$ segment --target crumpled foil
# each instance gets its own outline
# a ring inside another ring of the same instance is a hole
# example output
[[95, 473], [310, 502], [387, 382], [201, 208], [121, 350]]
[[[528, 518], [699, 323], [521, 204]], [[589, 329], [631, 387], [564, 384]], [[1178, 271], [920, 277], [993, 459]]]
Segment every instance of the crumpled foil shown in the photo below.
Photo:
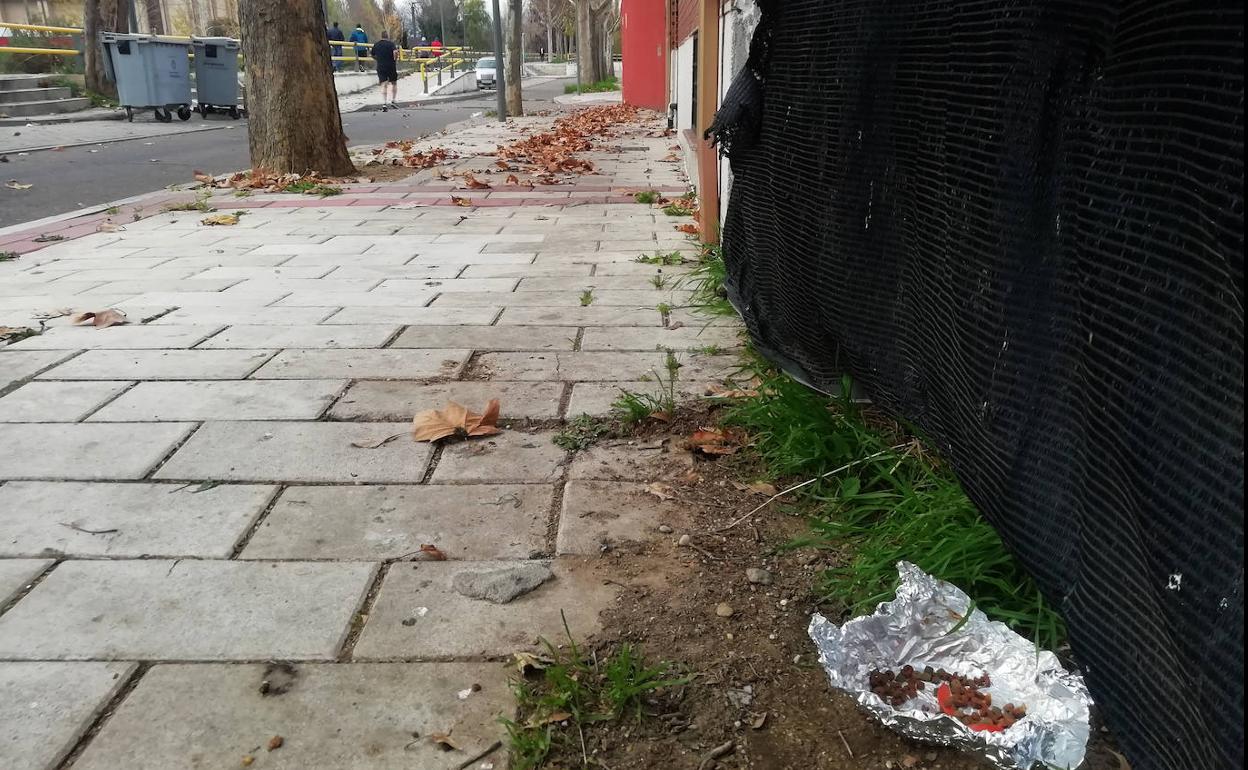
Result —
[[[923, 742], [960, 748], [983, 756], [999, 767], [1027, 770], [1039, 762], [1057, 768], [1077, 768], [1083, 761], [1090, 730], [1090, 698], [1081, 676], [1064, 669], [1056, 657], [976, 609], [962, 626], [951, 633], [971, 606], [970, 598], [957, 587], [928, 575], [911, 563], [898, 562], [900, 581], [895, 600], [880, 604], [874, 614], [853, 618], [840, 627], [818, 614], [813, 615], [808, 631], [833, 686], [852, 695], [860, 705], [897, 732]], [[896, 709], [871, 691], [867, 677], [873, 669], [899, 670], [907, 664], [921, 670], [924, 665], [971, 677], [989, 674], [994, 704], [1026, 704], [1027, 715], [1003, 732], [975, 732], [941, 711], [931, 687]]]

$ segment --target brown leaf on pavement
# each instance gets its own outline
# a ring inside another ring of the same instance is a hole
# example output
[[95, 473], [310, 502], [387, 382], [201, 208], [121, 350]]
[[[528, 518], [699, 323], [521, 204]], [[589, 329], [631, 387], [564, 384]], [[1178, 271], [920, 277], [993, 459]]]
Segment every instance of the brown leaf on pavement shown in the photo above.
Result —
[[509, 185], [519, 185], [520, 181], [515, 174], [510, 174], [505, 178], [505, 183]]
[[652, 482], [644, 488], [646, 492], [655, 496], [661, 501], [667, 501], [675, 498], [674, 492], [670, 485], [659, 482]]
[[129, 323], [124, 312], [112, 308], [100, 311], [86, 311], [72, 314], [69, 320], [71, 324], [78, 325], [90, 321], [97, 328], [107, 328], [111, 326]]
[[677, 230], [683, 233], [693, 235], [698, 235], [700, 231], [696, 225], [688, 223], [674, 227]]
[[454, 205], [462, 207], [471, 207], [474, 205], [471, 199], [451, 195], [451, 200]]
[[419, 553], [424, 556], [427, 560], [436, 561], [447, 561], [447, 555], [433, 544], [420, 544]]
[[5, 187], [15, 190], [26, 190], [32, 188], [33, 184], [22, 183], [16, 180], [10, 180], [5, 183]]
[[211, 175], [197, 169], [193, 171], [193, 177], [195, 181], [208, 185], [215, 185], [215, 178]]
[[483, 181], [479, 180], [470, 172], [465, 172], [463, 175], [466, 187], [470, 189], [489, 189], [493, 186]]
[[457, 751], [462, 749], [451, 737], [449, 733], [432, 733], [429, 741], [443, 751]]
[[269, 740], [267, 744], [267, 750], [271, 752], [283, 746], [284, 742], [284, 738], [279, 735], [274, 735]]
[[502, 431], [495, 426], [499, 417], [500, 405], [498, 399], [492, 399], [481, 414], [474, 413], [462, 405], [455, 402], [449, 402], [443, 410], [424, 410], [413, 417], [413, 437], [418, 441], [434, 442], [451, 436], [478, 437], [497, 434]]
[[554, 659], [545, 656], [527, 652], [515, 652], [512, 657], [512, 662], [519, 674], [524, 675], [532, 671], [541, 671], [554, 664]]
[[241, 218], [236, 214], [217, 214], [205, 218], [201, 220], [201, 224], [209, 226], [230, 226], [238, 224]]

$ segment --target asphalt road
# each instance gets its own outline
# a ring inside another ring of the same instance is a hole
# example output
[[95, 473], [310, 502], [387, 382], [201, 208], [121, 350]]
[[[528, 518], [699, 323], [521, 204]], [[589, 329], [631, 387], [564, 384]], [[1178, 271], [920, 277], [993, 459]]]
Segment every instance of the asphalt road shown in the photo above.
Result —
[[[190, 182], [196, 168], [216, 175], [249, 167], [246, 121], [229, 122], [237, 128], [159, 136], [27, 153], [23, 156], [9, 155], [9, 162], [0, 165], [0, 228], [157, 190], [171, 185]], [[343, 115], [344, 129], [352, 145], [369, 145], [386, 141], [422, 137], [495, 106], [495, 98], [492, 90], [475, 99], [382, 112], [354, 112]], [[563, 92], [563, 80], [537, 84], [525, 92], [526, 105]], [[34, 186], [23, 191], [4, 188], [3, 181], [12, 179]]]

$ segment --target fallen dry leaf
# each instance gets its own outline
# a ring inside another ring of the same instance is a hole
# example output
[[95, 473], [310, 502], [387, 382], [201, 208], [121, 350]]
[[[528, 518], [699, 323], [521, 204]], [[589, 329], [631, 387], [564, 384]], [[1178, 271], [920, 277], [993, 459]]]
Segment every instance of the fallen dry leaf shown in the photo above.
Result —
[[544, 717], [530, 719], [526, 724], [527, 727], [534, 728], [541, 727], [545, 725], [562, 722], [566, 721], [572, 717], [571, 713], [564, 711], [556, 711]]
[[731, 485], [739, 491], [747, 491], [764, 496], [771, 497], [778, 494], [778, 490], [774, 485], [761, 481], [748, 484], [734, 481]]
[[457, 751], [462, 748], [451, 738], [449, 733], [432, 733], [429, 738], [431, 742], [440, 749], [444, 751]]
[[436, 561], [446, 561], [448, 556], [433, 544], [421, 544], [419, 551], [427, 560]]
[[491, 189], [492, 185], [483, 181], [479, 180], [470, 172], [464, 172], [463, 177], [465, 182], [465, 186], [470, 189]]
[[87, 311], [72, 314], [69, 320], [71, 324], [78, 325], [90, 321], [97, 328], [107, 328], [111, 326], [129, 323], [124, 312], [112, 308], [101, 311]]
[[449, 402], [443, 410], [425, 410], [413, 417], [413, 437], [418, 441], [434, 442], [451, 436], [478, 437], [498, 434], [502, 431], [496, 427], [500, 408], [499, 399], [492, 399], [481, 414], [474, 413], [462, 405], [455, 402]]
[[27, 184], [19, 182], [16, 180], [9, 180], [5, 185], [5, 187], [15, 190], [26, 190], [32, 188], [34, 184]]
[[99, 232], [116, 232], [125, 230], [124, 226], [109, 222], [104, 222], [97, 226], [96, 231]]
[[699, 229], [695, 224], [687, 223], [674, 227], [678, 231], [686, 234], [697, 235], [700, 233]]
[[704, 428], [693, 433], [686, 443], [686, 447], [692, 451], [711, 456], [721, 456], [735, 454], [743, 446], [743, 438], [735, 432]]
[[554, 660], [548, 657], [527, 652], [515, 652], [512, 657], [512, 663], [518, 672], [523, 675], [531, 671], [541, 671], [554, 664]]
[[364, 449], [375, 449], [385, 445], [405, 435], [401, 433], [388, 436], [380, 439], [369, 441], [363, 441], [351, 442], [352, 447]]
[[201, 224], [211, 226], [229, 226], [238, 224], [240, 220], [238, 215], [234, 214], [217, 214], [205, 218], [201, 220]]
[[213, 176], [200, 170], [193, 170], [193, 177], [195, 181], [208, 185], [214, 185], [216, 180]]
[[451, 200], [454, 205], [462, 207], [470, 207], [474, 205], [471, 199], [464, 198], [453, 195], [451, 195]]
[[241, 765], [245, 767], [251, 766], [255, 762], [255, 757], [251, 755], [244, 755], [241, 760]]
[[759, 396], [759, 391], [755, 389], [727, 388], [715, 385], [709, 388], [706, 393], [707, 397], [728, 399], [737, 398], [753, 398]]
[[267, 744], [267, 750], [271, 752], [283, 746], [284, 742], [284, 738], [279, 735], [274, 735], [269, 740]]
[[8, 342], [12, 340], [20, 340], [40, 333], [32, 327], [22, 327], [0, 326], [0, 342]]
[[520, 179], [514, 174], [510, 174], [505, 178], [505, 183], [509, 185], [519, 185]]
[[655, 496], [661, 501], [671, 500], [675, 498], [674, 492], [670, 486], [664, 483], [658, 482], [651, 482], [645, 489], [646, 492]]
[[764, 712], [753, 717], [750, 722], [751, 729], [760, 730], [765, 726], [768, 718], [768, 712]]

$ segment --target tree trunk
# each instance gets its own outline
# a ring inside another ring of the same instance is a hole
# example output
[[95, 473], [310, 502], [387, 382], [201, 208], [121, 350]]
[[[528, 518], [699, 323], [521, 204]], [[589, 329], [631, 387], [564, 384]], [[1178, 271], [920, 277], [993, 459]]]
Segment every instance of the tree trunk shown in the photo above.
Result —
[[160, 3], [156, 0], [147, 0], [145, 8], [148, 24], [151, 34], [161, 35], [165, 33], [164, 22], [162, 15]]
[[508, 0], [508, 54], [506, 58], [507, 73], [505, 82], [508, 116], [523, 116], [522, 82], [523, 66], [523, 0]]
[[601, 19], [603, 11], [607, 8], [609, 0], [602, 0], [595, 4], [593, 0], [579, 0], [576, 5], [577, 51], [577, 62], [581, 75], [581, 82], [586, 85], [604, 80], [608, 72], [604, 70], [602, 59], [602, 28]]
[[356, 171], [348, 155], [333, 81], [324, 14], [320, 0], [247, 0], [240, 4], [241, 35], [247, 69], [250, 155], [253, 168], [277, 173], [318, 173], [329, 176], [345, 176]]
[[104, 54], [99, 35], [103, 32], [115, 32], [122, 29], [124, 22], [120, 0], [84, 0], [84, 20], [83, 43], [86, 88], [95, 93], [115, 98], [117, 92], [114, 84], [108, 80], [105, 73]]
[[554, 55], [553, 19], [552, 14], [552, 0], [546, 0], [545, 21], [546, 43], [545, 53], [546, 51], [545, 61], [550, 62]]

